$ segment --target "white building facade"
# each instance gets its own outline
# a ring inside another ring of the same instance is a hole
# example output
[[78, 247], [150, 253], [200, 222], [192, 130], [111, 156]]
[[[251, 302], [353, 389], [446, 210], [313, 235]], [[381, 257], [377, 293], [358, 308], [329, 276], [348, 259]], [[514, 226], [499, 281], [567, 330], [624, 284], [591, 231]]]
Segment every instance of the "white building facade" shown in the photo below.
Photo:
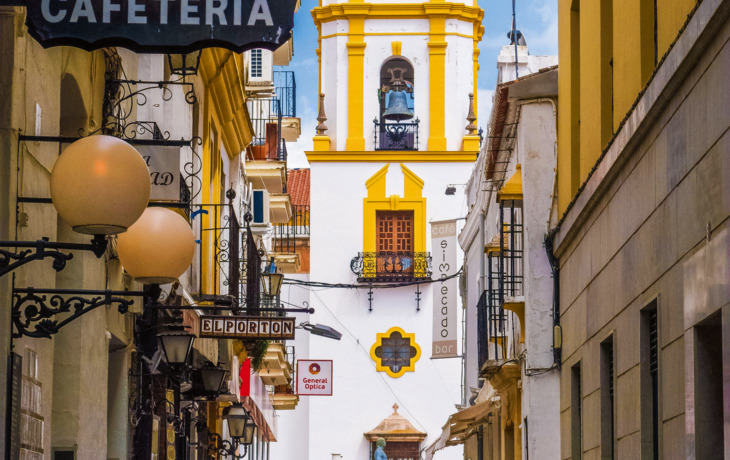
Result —
[[[463, 214], [463, 184], [467, 179], [480, 144], [474, 123], [470, 94], [476, 93], [477, 57], [483, 11], [469, 3], [384, 3], [357, 4], [325, 2], [311, 12], [319, 31], [320, 91], [324, 96], [313, 151], [306, 153], [311, 166], [311, 279], [310, 305], [316, 310], [308, 321], [333, 327], [344, 335], [339, 342], [311, 335], [308, 348], [309, 359], [333, 360], [332, 396], [299, 396], [309, 400], [296, 411], [307, 411], [307, 428], [301, 430], [300, 439], [286, 439], [307, 449], [298, 458], [321, 459], [370, 459], [375, 445], [363, 435], [394, 411], [393, 405], [416, 429], [431, 436], [422, 443], [410, 444], [389, 438], [385, 453], [399, 451], [398, 458], [420, 458], [420, 451], [440, 434], [442, 423], [460, 401], [461, 359], [456, 349], [448, 359], [433, 359], [434, 300], [432, 279], [438, 272], [438, 261], [431, 251], [430, 222], [457, 218]], [[458, 340], [460, 315], [453, 315], [453, 340]], [[458, 448], [443, 452], [442, 459], [463, 457]], [[460, 311], [456, 300], [447, 307]], [[445, 194], [446, 188], [456, 189], [455, 194]], [[286, 420], [279, 420], [283, 431]]]
[[464, 396], [470, 406], [449, 419], [439, 442], [429, 448], [429, 454], [449, 444], [464, 443], [464, 459], [559, 458], [560, 446], [559, 415], [559, 370], [555, 364], [552, 267], [543, 243], [555, 208], [557, 56], [531, 56], [524, 41], [504, 47], [498, 59], [498, 79], [489, 127], [489, 139], [483, 148], [466, 188], [469, 213], [458, 240], [465, 254], [465, 353]]

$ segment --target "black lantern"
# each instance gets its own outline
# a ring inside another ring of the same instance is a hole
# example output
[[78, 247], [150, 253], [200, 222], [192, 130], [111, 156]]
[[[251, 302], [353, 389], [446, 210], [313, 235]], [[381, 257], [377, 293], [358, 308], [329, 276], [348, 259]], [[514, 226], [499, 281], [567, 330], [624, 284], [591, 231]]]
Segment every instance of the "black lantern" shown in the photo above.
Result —
[[255, 422], [249, 412], [239, 403], [236, 403], [223, 409], [223, 418], [227, 421], [229, 433], [231, 437], [234, 441], [234, 445], [242, 445], [246, 447], [252, 443], [254, 438], [256, 426]]
[[201, 51], [197, 50], [187, 54], [168, 54], [167, 57], [171, 74], [185, 76], [197, 74], [200, 62]]
[[195, 335], [185, 330], [184, 326], [172, 326], [157, 335], [159, 339], [166, 359], [169, 365], [174, 366], [183, 366], [188, 362], [188, 358], [190, 354], [195, 337]]
[[279, 295], [283, 281], [284, 275], [278, 272], [273, 257], [271, 259], [261, 276], [264, 287], [264, 293], [268, 296], [274, 297]]
[[223, 384], [223, 382], [228, 371], [219, 366], [215, 366], [210, 363], [208, 363], [200, 369], [202, 379], [204, 388], [207, 393], [219, 393]]

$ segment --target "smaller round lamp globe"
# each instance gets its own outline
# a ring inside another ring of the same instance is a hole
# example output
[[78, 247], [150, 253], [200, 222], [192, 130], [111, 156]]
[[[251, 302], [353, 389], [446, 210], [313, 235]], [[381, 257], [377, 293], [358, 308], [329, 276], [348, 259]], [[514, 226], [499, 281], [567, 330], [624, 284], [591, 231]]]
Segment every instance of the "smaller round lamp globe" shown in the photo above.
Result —
[[121, 264], [128, 273], [138, 281], [145, 284], [166, 284], [174, 282], [185, 272], [192, 262], [195, 248], [194, 236], [188, 222], [179, 214], [169, 209], [158, 207], [148, 207], [140, 217], [125, 233], [118, 235], [117, 250]]

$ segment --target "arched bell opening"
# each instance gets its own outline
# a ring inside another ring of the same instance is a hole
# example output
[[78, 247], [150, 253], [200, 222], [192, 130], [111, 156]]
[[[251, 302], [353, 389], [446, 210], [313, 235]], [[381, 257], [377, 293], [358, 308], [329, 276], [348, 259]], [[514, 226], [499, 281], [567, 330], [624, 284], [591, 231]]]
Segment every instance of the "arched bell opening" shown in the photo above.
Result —
[[385, 60], [380, 69], [380, 83], [378, 91], [379, 107], [378, 117], [374, 120], [375, 128], [375, 150], [418, 150], [418, 125], [419, 121], [414, 112], [414, 71], [413, 66], [409, 60], [402, 56], [396, 55]]

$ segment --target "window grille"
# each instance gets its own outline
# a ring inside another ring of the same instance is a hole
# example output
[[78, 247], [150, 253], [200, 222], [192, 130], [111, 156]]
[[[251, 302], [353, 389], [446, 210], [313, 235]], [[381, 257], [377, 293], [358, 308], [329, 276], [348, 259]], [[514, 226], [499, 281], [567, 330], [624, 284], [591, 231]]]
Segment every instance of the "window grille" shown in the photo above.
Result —
[[658, 383], [659, 379], [658, 370], [658, 357], [659, 353], [658, 344], [658, 332], [657, 309], [654, 309], [647, 312], [647, 323], [649, 335], [649, 369], [651, 380], [652, 404], [652, 434], [653, 458], [658, 460], [659, 456], [659, 400]]
[[403, 367], [410, 366], [412, 360], [417, 354], [417, 350], [412, 344], [410, 338], [403, 337], [400, 332], [395, 331], [388, 337], [382, 339], [382, 344], [375, 349], [375, 354], [380, 360], [382, 366], [387, 367], [394, 373], [400, 372]]
[[260, 78], [263, 76], [262, 65], [263, 61], [262, 56], [262, 49], [253, 49], [251, 52], [250, 70], [250, 74], [251, 78]]
[[499, 270], [503, 277], [501, 299], [503, 303], [505, 296], [513, 297], [523, 295], [523, 242], [522, 238], [523, 226], [522, 200], [501, 200], [500, 205], [500, 265]]

